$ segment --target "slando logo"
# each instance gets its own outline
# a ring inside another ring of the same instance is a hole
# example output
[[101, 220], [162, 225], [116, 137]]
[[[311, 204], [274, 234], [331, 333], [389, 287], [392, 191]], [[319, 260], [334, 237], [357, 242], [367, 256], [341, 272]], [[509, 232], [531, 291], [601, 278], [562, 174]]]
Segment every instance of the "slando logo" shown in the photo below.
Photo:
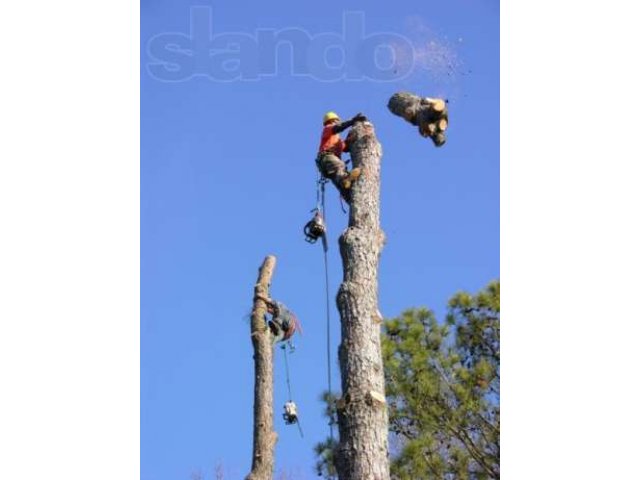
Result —
[[344, 12], [342, 18], [342, 33], [322, 32], [314, 35], [302, 28], [292, 27], [281, 29], [256, 29], [254, 33], [238, 32], [214, 33], [212, 7], [197, 6], [190, 9], [190, 33], [170, 32], [158, 34], [149, 39], [147, 46], [148, 61], [146, 66], [149, 75], [160, 81], [171, 82], [183, 82], [200, 75], [216, 82], [252, 81], [283, 75], [306, 77], [325, 82], [346, 81], [373, 81], [380, 82], [395, 81], [409, 76], [414, 68], [415, 50], [411, 42], [403, 35], [387, 32], [366, 33], [364, 12]]

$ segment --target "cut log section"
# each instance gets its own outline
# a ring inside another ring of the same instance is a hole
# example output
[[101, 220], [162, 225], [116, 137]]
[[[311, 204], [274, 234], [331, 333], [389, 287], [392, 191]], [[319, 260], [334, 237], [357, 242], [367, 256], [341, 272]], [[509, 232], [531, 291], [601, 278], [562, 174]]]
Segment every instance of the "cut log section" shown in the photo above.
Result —
[[446, 143], [446, 138], [444, 134], [445, 133], [440, 132], [438, 133], [432, 137], [431, 137], [434, 143], [438, 148]]
[[431, 138], [436, 133], [437, 129], [437, 127], [435, 123], [430, 123], [424, 124], [424, 123], [419, 126], [419, 130], [422, 136]]
[[417, 126], [420, 134], [425, 137], [431, 138], [436, 146], [441, 146], [447, 141], [444, 132], [448, 127], [448, 112], [445, 100], [439, 98], [421, 97], [408, 92], [400, 92], [395, 94], [389, 99], [388, 106], [389, 110], [394, 114], [403, 118], [413, 125]]
[[446, 108], [446, 104], [444, 100], [436, 98], [425, 98], [426, 102], [427, 105], [435, 112], [440, 114], [444, 112]]

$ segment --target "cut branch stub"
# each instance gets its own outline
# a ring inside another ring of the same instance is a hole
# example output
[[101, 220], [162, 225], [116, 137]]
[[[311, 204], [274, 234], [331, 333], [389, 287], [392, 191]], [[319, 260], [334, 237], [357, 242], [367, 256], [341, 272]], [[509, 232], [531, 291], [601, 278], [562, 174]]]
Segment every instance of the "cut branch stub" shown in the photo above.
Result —
[[422, 103], [435, 112], [439, 114], [443, 113], [446, 108], [446, 104], [443, 99], [435, 98], [429, 98], [427, 97], [423, 99]]

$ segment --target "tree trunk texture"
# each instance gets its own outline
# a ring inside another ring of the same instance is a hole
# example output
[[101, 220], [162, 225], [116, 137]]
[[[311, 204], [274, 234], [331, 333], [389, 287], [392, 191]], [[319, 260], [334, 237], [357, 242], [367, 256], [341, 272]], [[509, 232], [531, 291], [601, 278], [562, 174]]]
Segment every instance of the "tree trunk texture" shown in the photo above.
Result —
[[388, 414], [386, 404], [380, 333], [381, 320], [378, 308], [378, 285], [377, 278], [379, 258], [384, 242], [384, 235], [379, 225], [380, 169], [381, 147], [377, 140], [372, 123], [359, 121], [352, 129], [347, 139], [354, 167], [363, 169], [360, 178], [353, 183], [348, 227], [340, 238], [340, 245], [344, 274], [337, 296], [337, 303], [341, 318], [342, 342], [339, 349], [342, 386], [342, 398], [337, 402], [340, 440], [336, 456], [336, 465], [340, 480], [389, 480], [388, 439]]
[[254, 349], [254, 364], [255, 370], [254, 393], [254, 423], [252, 469], [245, 480], [272, 480], [274, 467], [274, 452], [277, 439], [273, 424], [273, 351], [270, 332], [265, 322], [266, 304], [258, 295], [269, 298], [269, 288], [276, 261], [275, 256], [267, 256], [259, 270], [258, 280], [254, 288], [254, 296], [251, 320], [251, 337]]
[[448, 126], [448, 112], [445, 101], [441, 99], [425, 97], [424, 98], [407, 92], [400, 92], [393, 95], [389, 100], [388, 107], [391, 112], [403, 118], [410, 123], [417, 126], [421, 135], [425, 137], [431, 138], [436, 146], [441, 146], [447, 141], [444, 132]]

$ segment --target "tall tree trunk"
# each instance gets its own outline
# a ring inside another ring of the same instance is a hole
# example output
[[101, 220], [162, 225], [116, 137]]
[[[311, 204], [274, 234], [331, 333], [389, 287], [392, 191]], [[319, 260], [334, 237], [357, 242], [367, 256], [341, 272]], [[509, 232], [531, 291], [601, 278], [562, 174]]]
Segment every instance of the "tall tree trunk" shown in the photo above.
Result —
[[254, 385], [254, 423], [252, 469], [246, 480], [271, 480], [273, 476], [274, 464], [274, 451], [277, 438], [273, 425], [273, 351], [270, 332], [264, 321], [264, 317], [266, 313], [266, 304], [258, 295], [269, 298], [269, 287], [276, 261], [275, 256], [267, 256], [259, 270], [258, 280], [254, 288], [254, 296], [251, 320], [251, 335], [254, 351], [255, 380]]
[[380, 169], [381, 148], [371, 123], [361, 121], [353, 127], [348, 137], [353, 166], [362, 168], [362, 174], [353, 186], [348, 227], [340, 238], [340, 249], [343, 263], [344, 275], [337, 297], [337, 303], [341, 318], [342, 340], [339, 351], [342, 385], [342, 397], [337, 403], [340, 438], [340, 442], [336, 456], [336, 465], [340, 480], [389, 480], [388, 441], [388, 420], [381, 349], [380, 328], [381, 320], [378, 308], [378, 285], [377, 278], [379, 257], [384, 241], [384, 235], [379, 225]]

